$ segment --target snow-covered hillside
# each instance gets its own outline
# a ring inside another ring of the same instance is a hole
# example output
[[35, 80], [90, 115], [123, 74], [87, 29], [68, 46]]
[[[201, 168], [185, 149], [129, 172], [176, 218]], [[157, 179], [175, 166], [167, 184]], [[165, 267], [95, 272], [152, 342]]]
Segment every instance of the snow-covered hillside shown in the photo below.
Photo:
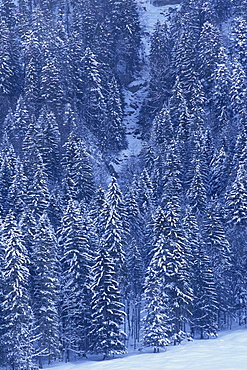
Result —
[[187, 342], [175, 347], [168, 347], [167, 351], [162, 353], [144, 353], [106, 361], [93, 361], [91, 359], [78, 363], [72, 363], [59, 365], [55, 366], [54, 370], [183, 370], [243, 370], [247, 368], [247, 330], [236, 330], [236, 331], [221, 332], [218, 338], [207, 340], [196, 340], [192, 342]]
[[179, 5], [154, 6], [150, 2], [150, 0], [136, 0], [140, 19], [141, 33], [141, 44], [140, 57], [142, 61], [142, 68], [136, 76], [135, 80], [131, 82], [123, 92], [124, 94], [125, 105], [124, 112], [124, 118], [123, 122], [127, 130], [128, 149], [122, 151], [114, 163], [112, 164], [117, 172], [121, 169], [124, 162], [131, 156], [136, 156], [140, 153], [142, 146], [142, 140], [140, 136], [140, 131], [138, 127], [140, 109], [148, 91], [149, 77], [149, 56], [151, 39], [155, 26], [157, 22], [164, 23], [168, 21], [169, 10], [179, 7]]

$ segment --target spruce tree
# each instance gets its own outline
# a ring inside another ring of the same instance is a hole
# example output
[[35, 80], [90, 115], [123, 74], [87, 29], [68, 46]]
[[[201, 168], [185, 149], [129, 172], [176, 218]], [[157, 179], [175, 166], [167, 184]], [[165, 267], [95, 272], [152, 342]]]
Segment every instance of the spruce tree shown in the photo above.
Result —
[[230, 100], [232, 113], [233, 117], [232, 118], [234, 123], [238, 128], [240, 130], [246, 130], [247, 118], [246, 103], [247, 99], [246, 86], [246, 75], [243, 68], [239, 62], [234, 62], [233, 65], [231, 77]]
[[118, 278], [123, 278], [121, 271], [124, 266], [125, 260], [125, 244], [126, 238], [125, 219], [124, 204], [123, 206], [122, 194], [117, 182], [116, 178], [112, 177], [112, 181], [109, 185], [106, 195], [105, 203], [104, 203], [101, 214], [101, 219], [102, 225], [104, 229], [100, 243], [102, 247], [104, 247], [113, 259], [115, 264], [115, 271], [118, 275]]
[[124, 344], [125, 334], [120, 327], [123, 323], [124, 313], [122, 310], [124, 306], [120, 301], [120, 296], [118, 284], [116, 278], [115, 263], [106, 248], [102, 248], [99, 252], [93, 269], [94, 281], [92, 288], [94, 294], [92, 300], [92, 329], [90, 333], [90, 350], [94, 353], [98, 353], [103, 354], [103, 359], [107, 358], [110, 355], [125, 353], [126, 349]]
[[90, 201], [93, 195], [95, 186], [92, 168], [86, 148], [80, 137], [73, 132], [72, 132], [69, 137], [67, 141], [64, 145], [64, 152], [62, 162], [63, 160], [64, 174], [63, 185], [65, 196], [67, 199], [71, 198], [78, 201], [82, 200], [88, 202]]
[[[218, 316], [219, 326], [220, 328], [225, 327], [232, 317], [233, 311], [233, 287], [236, 274], [233, 272], [233, 256], [230, 244], [226, 237], [223, 224], [223, 216], [220, 211], [220, 207], [217, 202], [213, 202], [208, 208], [203, 227], [203, 235], [208, 256], [210, 256], [211, 267], [213, 272], [219, 307]], [[232, 286], [232, 290], [228, 288]]]
[[128, 323], [129, 337], [133, 339], [133, 345], [135, 349], [140, 339], [141, 310], [143, 288], [144, 280], [144, 265], [143, 260], [139, 251], [137, 247], [134, 239], [129, 243], [126, 260], [127, 278], [127, 311], [128, 315], [127, 319]]
[[195, 338], [199, 335], [201, 339], [217, 335], [218, 327], [218, 311], [219, 307], [214, 279], [213, 271], [210, 262], [201, 233], [200, 232], [196, 218], [193, 214], [192, 210], [188, 207], [186, 216], [184, 220], [184, 226], [188, 242], [191, 252], [191, 269], [190, 267], [191, 275], [191, 281], [193, 289], [193, 301], [191, 327], [192, 334]]
[[199, 215], [203, 215], [204, 214], [206, 209], [207, 195], [205, 180], [203, 177], [201, 162], [197, 159], [194, 165], [194, 172], [190, 187], [187, 193], [187, 197], [190, 205], [195, 213]]
[[41, 128], [41, 132], [37, 140], [37, 146], [40, 151], [44, 165], [44, 169], [49, 179], [54, 183], [59, 179], [59, 166], [60, 138], [60, 134], [57, 121], [52, 111], [50, 111], [45, 105], [41, 111], [37, 124]]
[[17, 162], [16, 155], [13, 147], [9, 142], [7, 139], [4, 143], [2, 150], [2, 161], [0, 169], [0, 210], [2, 217], [6, 216], [8, 212], [8, 193], [10, 188], [13, 183], [15, 174], [15, 170]]
[[61, 348], [59, 326], [58, 308], [59, 290], [57, 244], [53, 229], [45, 212], [39, 219], [38, 221], [33, 240], [34, 262], [33, 260], [34, 278], [34, 288], [33, 307], [35, 322], [35, 333], [37, 336], [36, 350], [40, 368], [41, 367], [45, 358], [49, 363], [53, 360], [60, 359], [60, 352]]
[[41, 70], [40, 91], [42, 104], [47, 104], [51, 110], [53, 110], [55, 114], [59, 116], [61, 108], [65, 101], [64, 95], [64, 91], [62, 83], [62, 77], [58, 57], [58, 52], [57, 48], [53, 46], [46, 42], [45, 41], [43, 45], [43, 49], [44, 61]]
[[33, 359], [34, 353], [33, 341], [34, 339], [34, 325], [29, 292], [29, 260], [28, 253], [23, 240], [22, 235], [12, 212], [10, 211], [6, 217], [2, 226], [2, 231], [1, 235], [4, 246], [3, 262], [2, 267], [2, 274], [3, 282], [2, 289], [3, 297], [1, 310], [3, 319], [2, 334], [1, 342], [3, 354], [4, 364], [14, 369], [21, 369], [28, 370], [34, 367]]
[[143, 319], [143, 342], [145, 346], [150, 346], [154, 347], [154, 352], [159, 351], [159, 347], [163, 347], [169, 344], [169, 340], [168, 338], [172, 333], [169, 307], [167, 303], [168, 298], [165, 291], [164, 286], [166, 284], [165, 275], [167, 258], [166, 253], [167, 252], [163, 236], [162, 234], [156, 243], [153, 257], [148, 267], [144, 287], [145, 311], [145, 315]]
[[62, 271], [61, 279], [62, 283], [62, 335], [64, 356], [64, 360], [68, 361], [77, 355], [87, 351], [89, 342], [88, 337], [90, 318], [90, 307], [91, 295], [90, 282], [91, 278], [90, 271], [90, 245], [89, 236], [81, 215], [81, 211], [79, 205], [76, 201], [70, 200], [62, 218], [61, 225], [59, 232], [59, 242], [62, 253], [61, 265]]
[[247, 71], [246, 66], [246, 56], [247, 48], [246, 44], [247, 38], [247, 23], [246, 18], [245, 20], [243, 16], [240, 16], [235, 18], [232, 25], [231, 44], [231, 49], [233, 56], [242, 66], [246, 74]]
[[235, 295], [235, 306], [238, 312], [239, 316], [245, 315], [247, 298], [246, 293], [246, 267], [247, 263], [246, 258], [246, 229], [247, 215], [246, 211], [247, 203], [247, 193], [246, 170], [246, 161], [240, 163], [234, 180], [225, 195], [225, 211], [227, 226], [227, 237], [230, 242], [234, 256], [234, 268], [237, 273], [237, 280], [234, 287]]
[[229, 125], [229, 118], [230, 110], [229, 112], [230, 102], [230, 77], [227, 60], [226, 54], [224, 49], [222, 49], [220, 58], [215, 67], [214, 78], [214, 85], [212, 99], [213, 106], [215, 117], [215, 121], [213, 129], [222, 137], [227, 136], [227, 134], [231, 133], [231, 128]]
[[215, 66], [219, 56], [221, 44], [221, 39], [219, 31], [215, 26], [208, 22], [205, 22], [202, 29], [198, 42], [199, 62], [199, 75], [202, 81], [202, 83], [205, 88], [207, 95], [211, 92], [214, 75]]

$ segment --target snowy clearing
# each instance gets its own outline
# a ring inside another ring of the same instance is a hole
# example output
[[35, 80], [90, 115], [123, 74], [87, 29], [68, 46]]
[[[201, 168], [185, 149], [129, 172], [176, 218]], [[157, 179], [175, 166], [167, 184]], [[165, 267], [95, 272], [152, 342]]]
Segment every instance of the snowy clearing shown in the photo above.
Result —
[[132, 355], [126, 357], [104, 361], [97, 361], [85, 360], [82, 362], [65, 364], [53, 366], [55, 370], [183, 370], [243, 370], [247, 368], [247, 329], [243, 330], [229, 331], [220, 333], [218, 338], [207, 340], [196, 340], [192, 342], [187, 342], [175, 347], [169, 346], [166, 352], [153, 354], [154, 353], [147, 353]]

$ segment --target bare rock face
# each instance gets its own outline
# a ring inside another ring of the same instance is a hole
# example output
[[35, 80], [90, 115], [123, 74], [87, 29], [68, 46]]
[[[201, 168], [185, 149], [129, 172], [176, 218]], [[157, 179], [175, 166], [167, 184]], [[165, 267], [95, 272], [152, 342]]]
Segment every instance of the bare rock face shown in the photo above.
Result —
[[181, 2], [181, 0], [150, 0], [151, 4], [153, 4], [155, 6], [162, 6], [169, 5], [180, 4]]

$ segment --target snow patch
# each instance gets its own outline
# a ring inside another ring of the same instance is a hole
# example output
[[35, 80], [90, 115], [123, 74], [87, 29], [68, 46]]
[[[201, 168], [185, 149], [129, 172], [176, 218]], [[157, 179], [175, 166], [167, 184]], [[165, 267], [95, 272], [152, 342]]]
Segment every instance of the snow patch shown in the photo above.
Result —
[[128, 146], [127, 150], [122, 150], [118, 156], [110, 163], [116, 172], [120, 173], [123, 168], [123, 165], [128, 161], [130, 157], [135, 157], [139, 155], [141, 151], [143, 142], [140, 133], [140, 129], [138, 125], [140, 112], [143, 102], [147, 96], [150, 77], [149, 76], [149, 58], [151, 38], [158, 20], [161, 23], [168, 22], [168, 16], [170, 9], [176, 9], [181, 5], [175, 4], [176, 5], [156, 6], [152, 5], [149, 0], [136, 0], [138, 9], [141, 29], [141, 45], [140, 56], [142, 63], [142, 67], [139, 73], [136, 75], [135, 80], [131, 82], [123, 92], [124, 98], [124, 114], [123, 123], [126, 128], [126, 135]]
[[242, 370], [246, 369], [247, 359], [247, 330], [241, 330], [221, 332], [218, 338], [207, 340], [196, 340], [192, 342], [184, 342], [178, 346], [168, 346], [166, 352], [155, 353], [145, 353], [127, 356], [102, 362], [93, 360], [93, 358], [75, 363], [64, 364], [53, 367], [56, 370], [146, 370], [189, 370], [187, 369], [196, 370]]

